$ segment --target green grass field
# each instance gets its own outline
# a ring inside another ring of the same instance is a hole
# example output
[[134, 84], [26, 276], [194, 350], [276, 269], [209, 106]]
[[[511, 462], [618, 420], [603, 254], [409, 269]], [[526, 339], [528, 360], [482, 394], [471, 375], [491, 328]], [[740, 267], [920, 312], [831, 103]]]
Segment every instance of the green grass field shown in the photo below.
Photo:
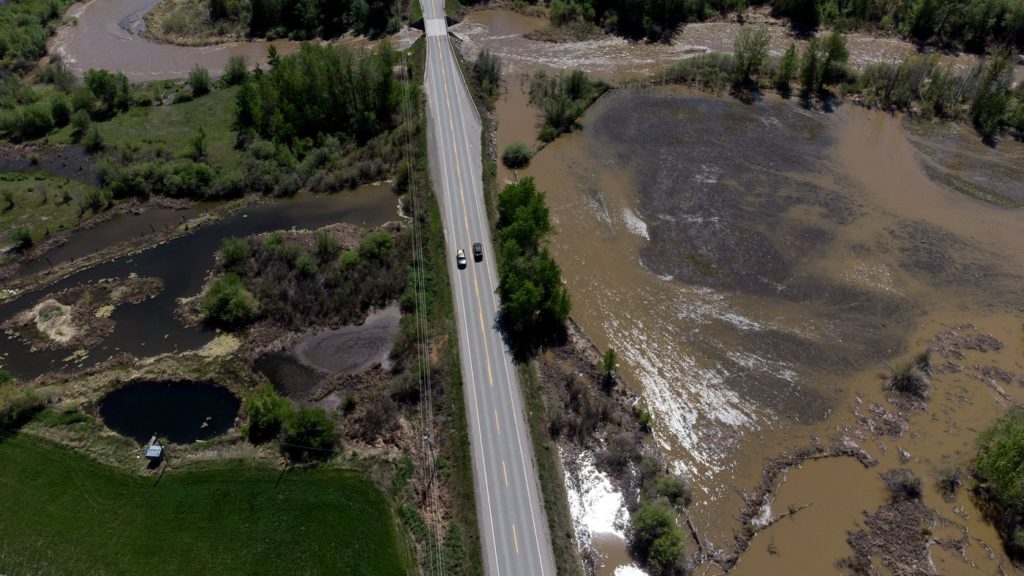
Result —
[[81, 221], [94, 215], [93, 210], [82, 207], [85, 196], [93, 188], [77, 181], [40, 174], [29, 174], [10, 172], [0, 174], [0, 246], [11, 245], [10, 234], [17, 228], [25, 227], [30, 228], [34, 242], [40, 241], [47, 230], [54, 233], [60, 230], [74, 228]]
[[279, 470], [256, 469], [240, 463], [222, 463], [195, 470], [168, 471], [159, 482], [118, 472], [62, 447], [21, 434], [0, 441], [0, 573], [6, 576], [83, 575], [171, 575], [198, 574], [387, 576], [406, 574], [407, 556], [385, 497], [357, 472], [336, 470], [290, 471], [278, 482]]
[[[211, 165], [222, 169], [238, 165], [241, 154], [234, 148], [236, 136], [232, 129], [235, 111], [235, 97], [238, 87], [218, 89], [207, 95], [188, 102], [159, 106], [147, 106], [135, 107], [107, 121], [94, 123], [98, 128], [105, 142], [111, 145], [163, 146], [175, 154], [187, 152], [201, 125], [205, 131], [208, 157]], [[57, 144], [70, 142], [73, 129], [69, 126], [47, 137], [44, 141]]]

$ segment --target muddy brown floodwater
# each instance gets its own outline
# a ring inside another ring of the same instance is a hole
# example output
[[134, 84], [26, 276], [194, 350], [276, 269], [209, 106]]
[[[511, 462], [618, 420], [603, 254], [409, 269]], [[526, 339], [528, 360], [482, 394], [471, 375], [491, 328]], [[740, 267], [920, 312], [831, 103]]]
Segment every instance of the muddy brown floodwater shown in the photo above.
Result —
[[[961, 555], [932, 544], [930, 561], [948, 571], [989, 573], [1005, 562], [995, 533], [966, 495], [949, 504], [933, 488], [940, 468], [969, 465], [976, 434], [1022, 395], [1019, 381], [995, 384], [982, 367], [995, 366], [1014, 374], [1024, 373], [1024, 214], [977, 200], [930, 179], [922, 166], [937, 165], [983, 187], [1019, 197], [1021, 145], [1005, 141], [996, 152], [975, 147], [972, 133], [917, 125], [909, 138], [902, 119], [845, 105], [830, 115], [771, 98], [753, 105], [666, 89], [615, 91], [585, 114], [580, 130], [544, 148], [521, 175], [533, 175], [548, 196], [559, 233], [551, 245], [574, 299], [574, 317], [600, 347], [614, 346], [623, 360], [623, 374], [641, 393], [655, 415], [655, 440], [680, 472], [693, 478], [703, 493], [690, 512], [702, 537], [712, 548], [729, 549], [741, 500], [736, 493], [759, 482], [763, 460], [784, 450], [834, 438], [858, 443], [881, 463], [872, 470], [847, 460], [813, 462], [789, 474], [764, 521], [793, 506], [812, 506], [763, 530], [739, 564], [738, 573], [834, 573], [837, 560], [852, 553], [846, 539], [885, 499], [881, 471], [906, 466], [925, 479], [925, 502], [947, 523], [977, 539]], [[895, 412], [881, 391], [879, 375], [886, 362], [936, 345], [936, 335], [968, 328], [1004, 342], [1003, 349], [961, 361], [973, 370], [935, 374], [936, 389], [926, 410], [908, 415], [909, 431], [897, 438], [872, 434], [863, 416], [876, 407]], [[522, 91], [521, 73], [529, 70], [531, 54], [513, 56], [496, 110], [498, 151], [513, 141], [533, 143], [538, 119]], [[497, 33], [480, 45], [512, 46], [523, 39]], [[633, 573], [608, 561], [597, 572], [604, 575]], [[618, 561], [620, 543], [605, 548]], [[477, 12], [471, 18], [502, 18]], [[524, 16], [508, 17], [525, 27]], [[513, 176], [501, 168], [501, 182]]]
[[[619, 350], [627, 379], [639, 388], [655, 416], [655, 440], [679, 472], [694, 478], [703, 493], [691, 511], [705, 539], [716, 547], [729, 547], [740, 501], [734, 492], [757, 484], [764, 459], [786, 449], [836, 437], [856, 441], [883, 463], [870, 471], [855, 462], [814, 463], [792, 473], [798, 494], [814, 506], [758, 535], [752, 556], [761, 557], [767, 538], [790, 553], [770, 554], [770, 561], [740, 561], [757, 573], [824, 573], [849, 552], [845, 533], [877, 505], [882, 486], [877, 473], [900, 465], [897, 446], [912, 454], [908, 465], [932, 485], [941, 465], [967, 466], [976, 434], [1021, 394], [1017, 381], [996, 394], [983, 378], [953, 373], [936, 375], [937, 389], [926, 412], [910, 417], [910, 431], [901, 438], [873, 439], [854, 415], [863, 402], [887, 406], [877, 378], [886, 361], [921, 350], [953, 325], [969, 322], [1006, 344], [1002, 351], [977, 360], [1016, 373], [1024, 372], [1021, 347], [1024, 322], [1024, 219], [1021, 212], [987, 204], [936, 184], [924, 173], [899, 119], [846, 106], [834, 115], [807, 111], [790, 102], [767, 100], [753, 106], [666, 89], [643, 91], [620, 90], [601, 100], [583, 119], [581, 130], [546, 147], [525, 171], [547, 192], [559, 233], [552, 245], [574, 300], [574, 316], [599, 346]], [[933, 491], [927, 502], [998, 549], [997, 536], [964, 497], [957, 515]], [[818, 539], [831, 544], [795, 551], [793, 543]], [[778, 499], [787, 507], [790, 491], [784, 486]], [[499, 150], [508, 135], [499, 129]]]
[[[60, 55], [71, 70], [80, 75], [92, 68], [102, 68], [123, 73], [134, 82], [182, 78], [197, 64], [209, 70], [214, 76], [218, 76], [232, 56], [243, 56], [251, 66], [258, 65], [266, 68], [267, 49], [272, 45], [283, 55], [297, 50], [300, 43], [290, 40], [233, 42], [218, 45], [194, 47], [173, 45], [155, 42], [145, 36], [142, 17], [157, 4], [158, 0], [91, 0], [72, 5], [65, 15], [66, 19], [74, 18], [76, 24], [61, 26], [50, 43], [50, 53]], [[405, 28], [389, 40], [400, 49], [407, 47], [420, 35], [419, 31]], [[344, 37], [334, 42], [342, 45], [357, 47], [368, 46], [368, 40], [360, 37]]]

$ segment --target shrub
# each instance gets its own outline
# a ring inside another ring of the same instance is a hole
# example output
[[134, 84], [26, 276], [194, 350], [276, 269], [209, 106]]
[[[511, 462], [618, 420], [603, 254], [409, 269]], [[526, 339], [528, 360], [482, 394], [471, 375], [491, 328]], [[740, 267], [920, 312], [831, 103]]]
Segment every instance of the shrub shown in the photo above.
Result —
[[55, 126], [61, 128], [65, 126], [70, 122], [71, 112], [70, 104], [68, 98], [63, 94], [57, 94], [50, 100], [51, 114]]
[[247, 76], [247, 63], [244, 56], [237, 55], [230, 58], [225, 68], [222, 78], [222, 82], [227, 86], [232, 86], [242, 84], [245, 80]]
[[890, 373], [883, 385], [883, 389], [896, 392], [905, 395], [922, 399], [926, 398], [930, 384], [926, 376], [920, 369], [916, 360], [898, 363], [894, 366], [890, 366]]
[[82, 140], [89, 130], [91, 122], [89, 114], [84, 110], [78, 110], [71, 116], [72, 136], [73, 140], [78, 141]]
[[90, 154], [102, 151], [105, 147], [104, 140], [97, 126], [92, 125], [82, 140], [82, 144], [85, 150]]
[[9, 237], [14, 246], [14, 249], [19, 252], [24, 252], [31, 248], [34, 243], [30, 228], [22, 226], [14, 229], [11, 233]]
[[922, 496], [922, 485], [921, 478], [908, 469], [901, 469], [888, 471], [882, 477], [894, 500], [919, 500]]
[[511, 169], [516, 169], [524, 167], [528, 164], [532, 157], [532, 151], [525, 145], [521, 143], [514, 143], [507, 146], [502, 155], [502, 161], [505, 166]]
[[244, 408], [249, 420], [243, 429], [243, 433], [250, 442], [256, 444], [268, 441], [278, 436], [284, 424], [291, 416], [293, 409], [291, 402], [277, 394], [273, 387], [268, 384], [263, 384], [245, 398]]
[[232, 237], [223, 239], [220, 252], [223, 268], [226, 272], [243, 276], [247, 275], [250, 269], [251, 253], [249, 246], [246, 240]]
[[0, 431], [5, 431], [13, 429], [21, 425], [41, 409], [45, 403], [45, 399], [29, 388], [20, 388], [16, 383], [10, 373], [0, 368]]
[[211, 88], [211, 80], [209, 72], [204, 68], [196, 64], [190, 72], [187, 81], [191, 89], [193, 97], [200, 97], [210, 92]]
[[937, 482], [939, 489], [947, 499], [951, 499], [955, 497], [957, 492], [962, 484], [962, 473], [959, 467], [945, 468], [940, 472]]
[[290, 416], [285, 423], [282, 441], [282, 451], [291, 461], [304, 462], [314, 460], [326, 460], [332, 455], [337, 443], [337, 438], [335, 434], [335, 425], [322, 408], [313, 408], [301, 407]]
[[234, 274], [228, 274], [215, 280], [211, 287], [205, 295], [201, 308], [206, 321], [214, 325], [230, 329], [236, 329], [245, 326], [256, 318], [258, 310], [258, 304], [254, 296], [244, 286], [240, 278]]
[[627, 536], [631, 548], [635, 556], [650, 569], [651, 574], [668, 576], [676, 571], [682, 561], [685, 550], [682, 532], [676, 521], [675, 513], [669, 505], [661, 501], [643, 502], [631, 516]]
[[678, 507], [688, 507], [692, 501], [692, 488], [686, 480], [674, 475], [666, 475], [658, 478], [657, 485], [657, 492], [659, 496], [665, 498], [672, 505]]

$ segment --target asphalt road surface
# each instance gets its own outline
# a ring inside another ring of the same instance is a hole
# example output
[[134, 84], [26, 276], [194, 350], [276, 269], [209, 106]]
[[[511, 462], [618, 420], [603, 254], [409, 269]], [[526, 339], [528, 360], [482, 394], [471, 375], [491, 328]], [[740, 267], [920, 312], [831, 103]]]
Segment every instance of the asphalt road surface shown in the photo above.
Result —
[[[429, 108], [429, 151], [432, 175], [443, 218], [449, 269], [452, 283], [471, 446], [478, 518], [486, 572], [489, 576], [557, 576], [537, 477], [517, 371], [494, 323], [499, 306], [496, 291], [498, 280], [482, 190], [481, 128], [477, 113], [449, 42], [442, 0], [421, 0], [425, 19], [427, 58], [425, 85]], [[474, 242], [483, 244], [483, 260], [475, 263], [471, 249]], [[468, 264], [461, 270], [456, 264], [456, 250], [464, 249]]]

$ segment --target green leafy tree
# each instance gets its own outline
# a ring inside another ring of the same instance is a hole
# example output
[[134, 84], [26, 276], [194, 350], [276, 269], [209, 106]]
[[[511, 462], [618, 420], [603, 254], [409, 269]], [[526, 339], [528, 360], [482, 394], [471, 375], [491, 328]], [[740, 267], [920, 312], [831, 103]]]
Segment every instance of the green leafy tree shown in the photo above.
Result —
[[637, 558], [649, 568], [653, 574], [660, 576], [668, 576], [674, 573], [682, 562], [685, 551], [682, 532], [677, 523], [674, 510], [667, 504], [661, 501], [643, 502], [631, 516], [627, 536], [630, 546]]
[[66, 95], [62, 94], [55, 94], [50, 102], [51, 108], [51, 114], [55, 126], [59, 128], [66, 126], [70, 122], [71, 116], [71, 108], [70, 103]]
[[293, 461], [303, 462], [317, 460], [327, 460], [332, 456], [337, 443], [334, 423], [322, 408], [315, 408], [301, 407], [290, 416], [285, 423], [282, 441], [282, 451]]
[[201, 308], [205, 318], [211, 324], [231, 329], [236, 329], [244, 326], [253, 321], [258, 313], [258, 304], [254, 296], [245, 287], [241, 279], [236, 274], [228, 274], [215, 280], [205, 295]]
[[774, 75], [773, 81], [776, 88], [785, 94], [789, 94], [791, 82], [796, 75], [798, 63], [796, 48], [794, 42], [790, 44], [780, 61]]
[[823, 77], [823, 62], [821, 41], [816, 37], [809, 39], [801, 58], [799, 75], [801, 84], [801, 95], [806, 99], [821, 89]]
[[848, 62], [849, 54], [844, 35], [838, 31], [834, 31], [825, 38], [823, 45], [824, 57], [821, 65], [822, 69], [820, 78], [822, 83], [826, 84], [830, 84], [842, 81], [846, 77], [847, 73], [846, 67]]
[[271, 385], [263, 384], [245, 398], [243, 406], [248, 419], [243, 429], [243, 433], [250, 442], [256, 444], [272, 440], [278, 436], [287, 420], [292, 416], [293, 408], [290, 401], [278, 395]]
[[738, 88], [746, 86], [752, 83], [754, 78], [760, 74], [766, 63], [769, 40], [768, 29], [764, 26], [755, 27], [744, 26], [740, 31], [734, 43], [734, 54], [733, 85]]
[[252, 254], [248, 243], [245, 239], [230, 237], [223, 240], [220, 251], [220, 255], [222, 263], [222, 267], [226, 272], [243, 277], [248, 275], [251, 268]]
[[13, 244], [16, 251], [20, 252], [24, 252], [33, 246], [34, 242], [32, 234], [29, 228], [23, 226], [14, 229], [10, 234], [10, 240]]
[[130, 94], [130, 85], [126, 76], [121, 73], [114, 74], [102, 69], [89, 69], [85, 75], [85, 84], [91, 92], [103, 105], [106, 113], [111, 114], [128, 109], [131, 101]]
[[1010, 88], [1012, 81], [1012, 62], [1010, 53], [1005, 50], [1000, 50], [990, 59], [983, 73], [970, 109], [971, 117], [977, 131], [985, 138], [991, 138], [998, 132], [1005, 115], [1010, 98]]

